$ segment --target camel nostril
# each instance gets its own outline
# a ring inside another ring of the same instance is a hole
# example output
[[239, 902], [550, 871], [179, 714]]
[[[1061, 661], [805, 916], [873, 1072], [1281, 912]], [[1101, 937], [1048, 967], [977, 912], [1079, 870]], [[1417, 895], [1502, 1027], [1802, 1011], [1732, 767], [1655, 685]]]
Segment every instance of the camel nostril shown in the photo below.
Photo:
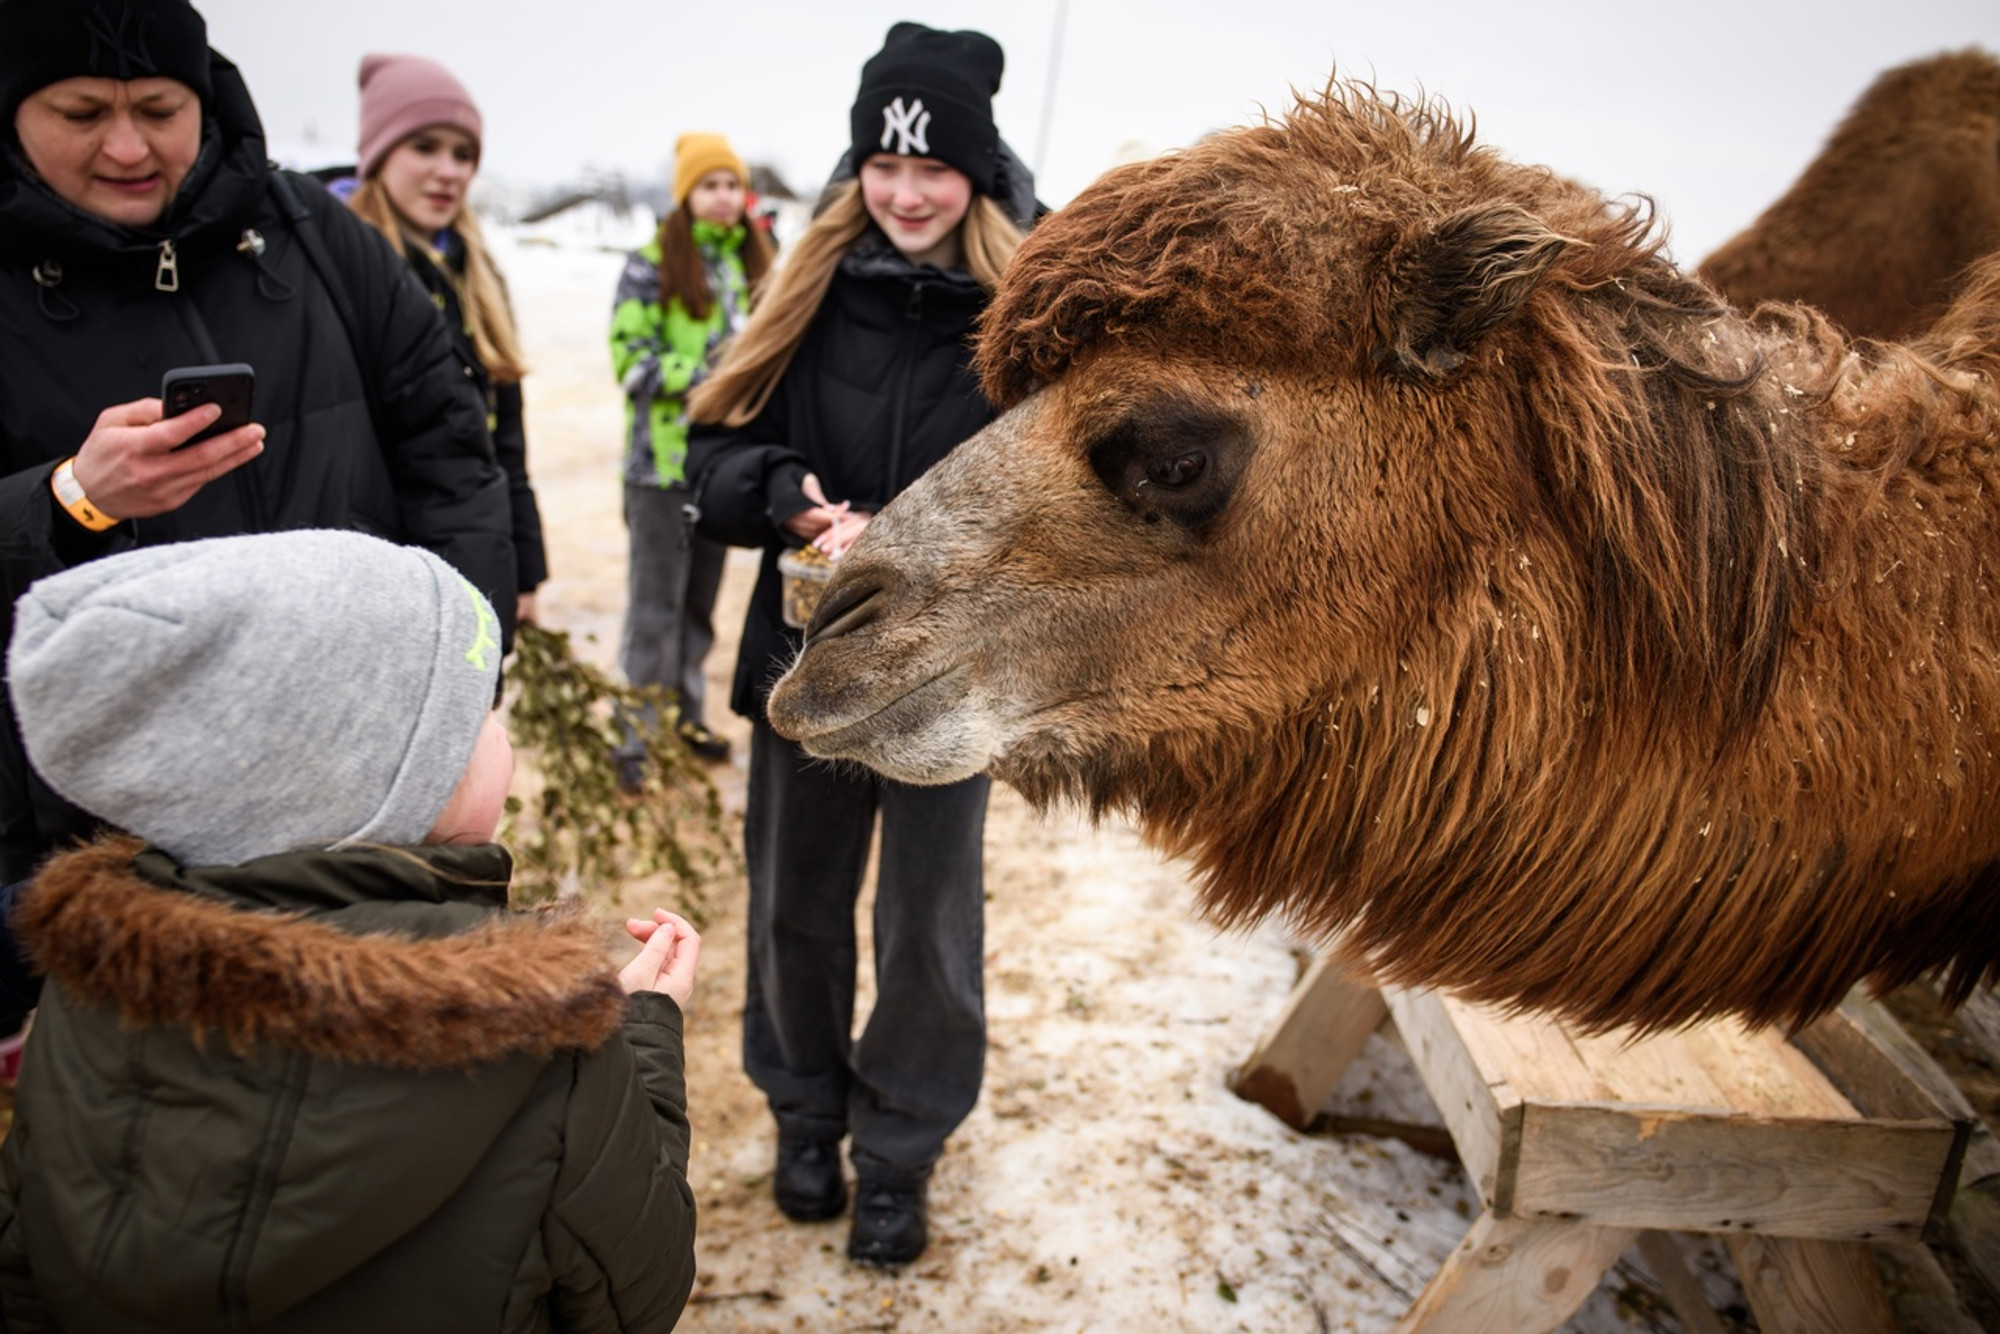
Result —
[[871, 576], [851, 579], [836, 579], [819, 602], [805, 629], [805, 641], [807, 645], [833, 638], [864, 626], [876, 617], [876, 598], [884, 591], [881, 583]]

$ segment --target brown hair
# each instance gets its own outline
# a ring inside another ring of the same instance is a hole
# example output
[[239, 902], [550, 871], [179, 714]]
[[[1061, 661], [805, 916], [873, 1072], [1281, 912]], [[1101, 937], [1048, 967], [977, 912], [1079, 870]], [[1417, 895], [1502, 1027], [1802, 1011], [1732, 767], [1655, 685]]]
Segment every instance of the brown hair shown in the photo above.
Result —
[[463, 208], [452, 226], [466, 246], [464, 273], [461, 278], [429, 243], [416, 236], [396, 210], [378, 174], [363, 181], [350, 201], [353, 212], [381, 232], [399, 255], [407, 259], [410, 245], [415, 244], [457, 290], [465, 322], [481, 365], [496, 384], [520, 382], [528, 370], [518, 338], [505, 285], [485, 243], [473, 209]]
[[[659, 301], [663, 310], [678, 300], [694, 321], [705, 321], [710, 315], [715, 297], [701, 252], [693, 237], [694, 217], [684, 204], [662, 219], [657, 235], [661, 258], [659, 266]], [[746, 234], [740, 251], [747, 283], [754, 292], [774, 263], [775, 251], [760, 227], [746, 216], [742, 224]]]
[[[826, 294], [839, 261], [870, 225], [858, 180], [850, 180], [830, 190], [822, 210], [777, 269], [752, 318], [730, 346], [713, 375], [691, 392], [688, 401], [689, 421], [741, 426], [753, 419], [768, 402]], [[975, 193], [959, 229], [965, 267], [984, 290], [992, 292], [1022, 239], [1022, 232], [992, 198]]]

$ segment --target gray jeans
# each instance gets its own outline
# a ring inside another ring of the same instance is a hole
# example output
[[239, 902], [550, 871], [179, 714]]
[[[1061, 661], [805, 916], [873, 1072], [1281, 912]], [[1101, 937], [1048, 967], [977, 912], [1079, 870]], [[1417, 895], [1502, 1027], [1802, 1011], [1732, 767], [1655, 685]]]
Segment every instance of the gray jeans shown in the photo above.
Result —
[[628, 684], [662, 686], [678, 695], [684, 719], [699, 723], [705, 720], [705, 661], [714, 641], [713, 612], [727, 551], [726, 546], [694, 534], [682, 511], [691, 496], [686, 486], [653, 487], [625, 482], [624, 514], [629, 536], [628, 599], [620, 646], [620, 666]]
[[[890, 1184], [919, 1185], [979, 1096], [986, 1042], [983, 999], [983, 832], [990, 781], [984, 775], [942, 787], [917, 787], [818, 761], [759, 721], [753, 726], [745, 832], [750, 897], [747, 918], [749, 963], [742, 1043], [746, 1073], [766, 1095], [780, 1131], [833, 1140], [851, 1132], [850, 1156], [859, 1175]], [[873, 925], [876, 1001], [858, 1038], [853, 1033], [858, 952], [855, 911], [879, 811], [881, 835]]]

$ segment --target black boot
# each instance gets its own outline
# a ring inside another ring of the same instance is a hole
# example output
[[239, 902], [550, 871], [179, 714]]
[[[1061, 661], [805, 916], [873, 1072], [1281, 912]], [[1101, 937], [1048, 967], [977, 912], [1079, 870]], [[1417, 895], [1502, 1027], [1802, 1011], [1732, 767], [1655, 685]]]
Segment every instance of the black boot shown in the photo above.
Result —
[[701, 723], [693, 721], [683, 721], [678, 726], [677, 731], [680, 738], [690, 751], [703, 760], [712, 763], [724, 763], [730, 758], [732, 744], [725, 738], [713, 733]]
[[820, 1221], [836, 1217], [845, 1209], [847, 1195], [841, 1169], [839, 1141], [781, 1134], [778, 1141], [777, 1162], [773, 1180], [774, 1194], [781, 1211], [790, 1219], [801, 1222]]
[[908, 1264], [920, 1255], [927, 1246], [926, 1185], [902, 1186], [862, 1180], [857, 1185], [857, 1200], [847, 1253], [854, 1262], [889, 1267]]

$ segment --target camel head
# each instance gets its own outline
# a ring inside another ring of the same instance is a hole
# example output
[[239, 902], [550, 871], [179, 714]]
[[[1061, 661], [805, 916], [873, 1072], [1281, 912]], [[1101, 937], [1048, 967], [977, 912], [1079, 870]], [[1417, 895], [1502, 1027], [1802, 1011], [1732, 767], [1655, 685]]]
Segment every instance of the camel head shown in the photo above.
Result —
[[[1270, 123], [1110, 173], [1029, 236], [986, 316], [977, 349], [988, 394], [1007, 410], [885, 509], [842, 562], [769, 709], [773, 725], [812, 751], [923, 784], [988, 772], [1039, 802], [1130, 812], [1159, 846], [1194, 859], [1205, 908], [1225, 924], [1275, 914], [1330, 937], [1386, 980], [1452, 987], [1480, 999], [1564, 1010], [1587, 1024], [1668, 1025], [1719, 1011], [1795, 1021], [1834, 1002], [1857, 975], [1852, 957], [1775, 982], [1736, 957], [1691, 963], [1712, 932], [1793, 930], [1812, 915], [1796, 900], [1758, 919], [1750, 889], [1796, 878], [1857, 876], [1873, 856], [1827, 831], [1862, 801], [1801, 810], [1793, 769], [1760, 750], [1801, 607], [1822, 597], [1824, 568], [1854, 554], [1820, 519], [1834, 492], [1803, 415], [1828, 400], [1847, 349], [1822, 320], [1800, 311], [1774, 342], [1661, 257], [1646, 213], [1476, 146], [1443, 109], [1343, 85]], [[1771, 838], [1773, 820], [1801, 828], [1797, 848]], [[1864, 428], [1849, 449], [1888, 449]]]

